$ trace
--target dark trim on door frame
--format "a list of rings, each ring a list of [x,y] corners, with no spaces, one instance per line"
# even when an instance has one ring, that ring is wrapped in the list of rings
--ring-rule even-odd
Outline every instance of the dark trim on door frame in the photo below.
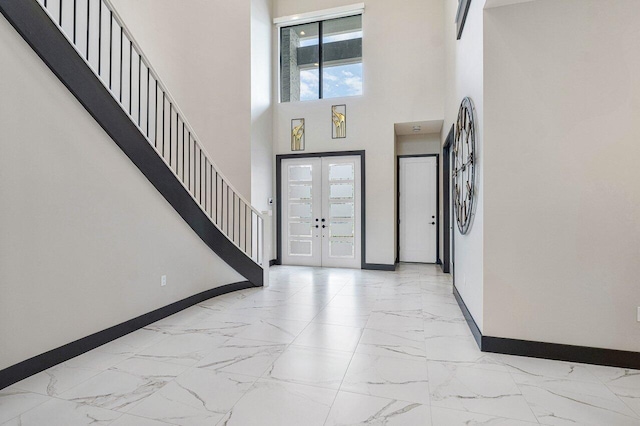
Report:
[[[159,155],[105,86],[36,1],[14,0],[1,0],[0,11],[33,50],[140,171],[208,247],[237,272],[257,286],[263,286],[264,272],[263,267],[255,262],[235,245],[210,219]]]
[[[440,154],[419,154],[417,155],[397,155],[396,186],[396,209],[398,217],[396,224],[396,232],[397,236],[396,241],[396,258],[400,261],[400,179],[400,159],[403,158],[432,157],[436,157],[436,219],[435,217],[436,225],[436,261],[434,264],[440,264],[440,255],[439,244],[440,234],[439,230],[440,222],[439,218],[440,188],[439,162]]]
[[[451,273],[450,267],[452,263],[451,255],[452,251],[452,240],[451,236],[452,232],[451,225],[451,201],[450,197],[451,187],[451,148],[454,137],[454,126],[453,124],[443,146],[443,186],[442,190],[443,200],[443,248],[441,269],[445,273]]]
[[[636,352],[580,346],[542,342],[498,337],[484,336],[480,330],[454,284],[453,292],[456,299],[471,331],[481,351],[486,352],[538,358],[570,362],[574,362],[615,367],[629,369],[640,369],[640,352]]]
[[[365,150],[358,150],[356,151],[340,151],[294,154],[288,154],[276,155],[276,211],[277,215],[276,224],[277,254],[275,265],[282,265],[282,237],[281,233],[282,213],[281,197],[282,195],[282,173],[281,166],[282,160],[288,159],[309,158],[344,156],[360,156],[361,168],[361,269],[388,270],[395,270],[395,265],[366,264],[366,185]]]
[[[174,314],[211,298],[235,291],[256,287],[248,281],[244,281],[213,288],[170,304],[137,317],[36,356],[4,369],[0,371],[0,390],[24,379],[89,351]]]

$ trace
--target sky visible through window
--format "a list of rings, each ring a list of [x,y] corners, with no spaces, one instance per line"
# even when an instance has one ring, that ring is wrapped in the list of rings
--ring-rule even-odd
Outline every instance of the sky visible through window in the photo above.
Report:
[[[324,89],[323,90],[323,98],[331,98],[362,95],[362,63],[355,63],[357,64],[340,65],[323,68]],[[319,73],[317,67],[316,69],[304,70],[300,71],[300,101],[319,99]]]

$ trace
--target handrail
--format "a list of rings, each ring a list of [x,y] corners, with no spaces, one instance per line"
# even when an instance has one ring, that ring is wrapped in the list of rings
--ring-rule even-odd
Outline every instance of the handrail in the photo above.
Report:
[[[222,173],[202,144],[200,139],[153,66],[110,0],[36,0],[85,62],[89,66],[161,158],[211,221],[228,239],[257,264],[262,265],[264,254],[264,217],[237,190]],[[119,74],[113,76],[114,52],[114,35],[119,41]],[[134,84],[133,67],[137,61],[137,112],[133,108]],[[103,44],[108,44],[108,82],[102,67],[104,53]],[[167,160],[165,149],[166,111],[168,105],[169,159]],[[146,69],[146,86],[144,90],[145,99],[142,98],[142,67]],[[124,74],[124,54],[128,55],[128,80]],[[128,106],[124,104],[123,87],[128,84]],[[85,6],[84,21],[78,19],[80,6]],[[103,27],[105,10],[107,11],[108,30]],[[98,70],[90,59],[97,54]],[[92,30],[91,23],[97,19],[98,28]],[[71,35],[64,28],[69,26],[68,19],[71,19]],[[175,169],[173,163],[173,142],[175,142]],[[144,120],[143,121],[142,101],[146,102]],[[160,130],[162,132],[161,151],[158,142]],[[155,96],[151,92],[151,82],[155,83]],[[109,40],[104,42],[103,37],[106,30]],[[159,93],[162,97],[162,112],[159,103]],[[119,93],[114,92],[116,79]],[[80,41],[84,41],[84,51],[81,50]],[[97,52],[91,47],[97,42]],[[180,138],[180,123],[182,123],[182,138]],[[229,200],[232,196],[233,203],[231,208]],[[163,121],[159,129],[159,117]],[[181,157],[182,167],[178,164]],[[185,177],[186,167],[189,174]],[[213,179],[215,172],[215,190]]]

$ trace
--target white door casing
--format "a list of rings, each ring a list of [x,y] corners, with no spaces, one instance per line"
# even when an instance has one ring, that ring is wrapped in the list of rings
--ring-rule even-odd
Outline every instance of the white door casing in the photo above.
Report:
[[[282,264],[289,265],[361,268],[361,171],[360,156],[282,159],[282,201],[281,205],[282,229]]]
[[[437,156],[428,157],[412,157],[400,158],[399,166],[400,174],[399,185],[400,189],[399,200],[400,231],[399,235],[400,245],[400,253],[399,260],[403,262],[437,263]]]

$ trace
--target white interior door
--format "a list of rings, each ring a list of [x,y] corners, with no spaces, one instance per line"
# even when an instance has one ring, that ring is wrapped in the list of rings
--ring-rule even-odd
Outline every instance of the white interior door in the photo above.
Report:
[[[437,157],[407,157],[400,158],[399,173],[400,177],[399,181],[400,191],[399,197],[400,235],[400,246],[399,261],[406,262],[437,263]]]
[[[288,159],[282,161],[282,230],[282,264],[290,265],[361,268],[361,168],[359,156]]]
[[[326,157],[322,158],[322,225],[322,265],[326,267],[338,267],[361,268],[361,187],[360,156],[349,156],[347,157]]]
[[[321,266],[322,258],[322,235],[320,225],[320,217],[322,213],[322,192],[321,183],[322,163],[320,158],[282,160],[282,245],[282,263],[289,265]]]

